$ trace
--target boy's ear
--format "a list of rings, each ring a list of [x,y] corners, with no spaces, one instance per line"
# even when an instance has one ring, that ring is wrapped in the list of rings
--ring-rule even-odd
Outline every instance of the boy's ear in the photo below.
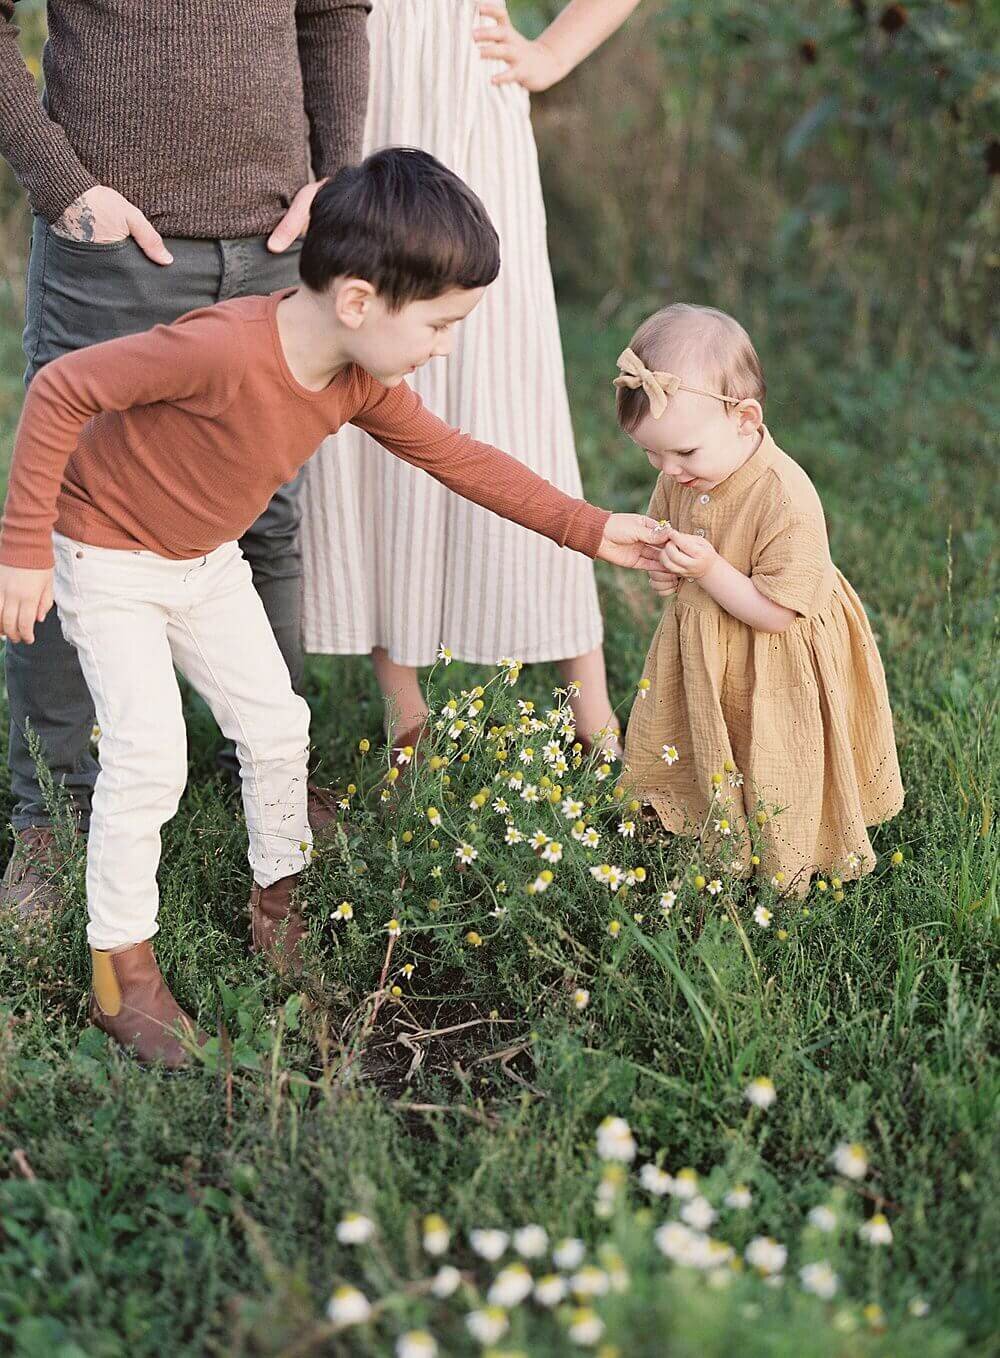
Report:
[[[763,407],[756,399],[749,399],[741,402],[735,409],[739,423],[739,434],[749,434],[757,431],[764,423]]]
[[[363,279],[347,278],[338,283],[335,303],[335,316],[346,327],[353,330],[359,329],[371,311],[372,303],[376,295],[375,290],[370,283]]]

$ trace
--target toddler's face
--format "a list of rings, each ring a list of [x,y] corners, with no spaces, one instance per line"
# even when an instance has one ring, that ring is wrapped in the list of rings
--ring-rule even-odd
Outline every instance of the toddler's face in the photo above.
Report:
[[[455,288],[435,298],[411,302],[392,312],[376,293],[369,299],[363,322],[354,332],[351,345],[353,359],[385,386],[394,387],[432,358],[446,356],[452,351],[455,327],[476,307],[486,288],[467,289]]]
[[[686,391],[680,391],[671,397],[667,409],[659,420],[648,413],[629,436],[644,451],[653,468],[681,484],[705,492],[720,484],[748,459],[760,444],[761,406],[755,401],[748,401],[734,409],[717,400]]]

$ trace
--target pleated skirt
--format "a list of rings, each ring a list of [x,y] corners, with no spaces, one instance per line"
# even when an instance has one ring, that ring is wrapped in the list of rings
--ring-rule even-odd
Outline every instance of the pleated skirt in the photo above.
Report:
[[[442,641],[460,659],[492,665],[503,655],[527,662],[573,657],[590,651],[603,640],[592,562],[458,497],[418,469],[407,466],[350,425],[324,444],[307,466],[303,508],[304,634],[307,651],[322,653],[365,653],[382,646],[399,665],[429,665]],[[365,137],[366,152],[388,145],[411,145],[433,153],[471,185],[486,205],[501,240],[502,273],[471,316],[459,326],[452,356],[433,360],[409,379],[428,407],[445,420],[510,453],[569,494],[582,494],[566,389],[557,313],[547,249],[545,214],[527,92],[515,85],[496,87],[489,82],[502,65],[482,60],[471,35],[477,19],[476,0],[376,0],[370,20],[372,79]]]

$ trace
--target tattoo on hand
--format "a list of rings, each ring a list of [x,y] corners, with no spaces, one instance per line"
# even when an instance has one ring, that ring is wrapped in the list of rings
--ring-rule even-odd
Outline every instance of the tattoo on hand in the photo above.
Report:
[[[94,213],[90,206],[80,198],[71,204],[52,226],[53,232],[62,237],[76,241],[91,242],[95,239],[96,227]]]

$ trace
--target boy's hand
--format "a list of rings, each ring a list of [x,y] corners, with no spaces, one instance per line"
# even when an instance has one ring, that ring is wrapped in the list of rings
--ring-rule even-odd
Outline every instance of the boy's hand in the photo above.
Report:
[[[32,643],[34,639],[34,625],[44,620],[53,604],[52,569],[37,570],[0,565],[0,635],[10,641]]]
[[[656,520],[646,515],[630,514],[612,514],[606,524],[597,557],[622,567],[648,570],[662,570],[659,552],[671,530],[665,526],[661,527]]]
[[[685,534],[670,528],[666,530],[667,541],[659,555],[660,569],[688,579],[698,579],[704,576],[719,558],[716,549],[705,539],[697,535]]]
[[[660,569],[649,571],[649,581],[653,590],[662,597],[668,597],[677,591],[679,584],[679,577],[674,573]]]

